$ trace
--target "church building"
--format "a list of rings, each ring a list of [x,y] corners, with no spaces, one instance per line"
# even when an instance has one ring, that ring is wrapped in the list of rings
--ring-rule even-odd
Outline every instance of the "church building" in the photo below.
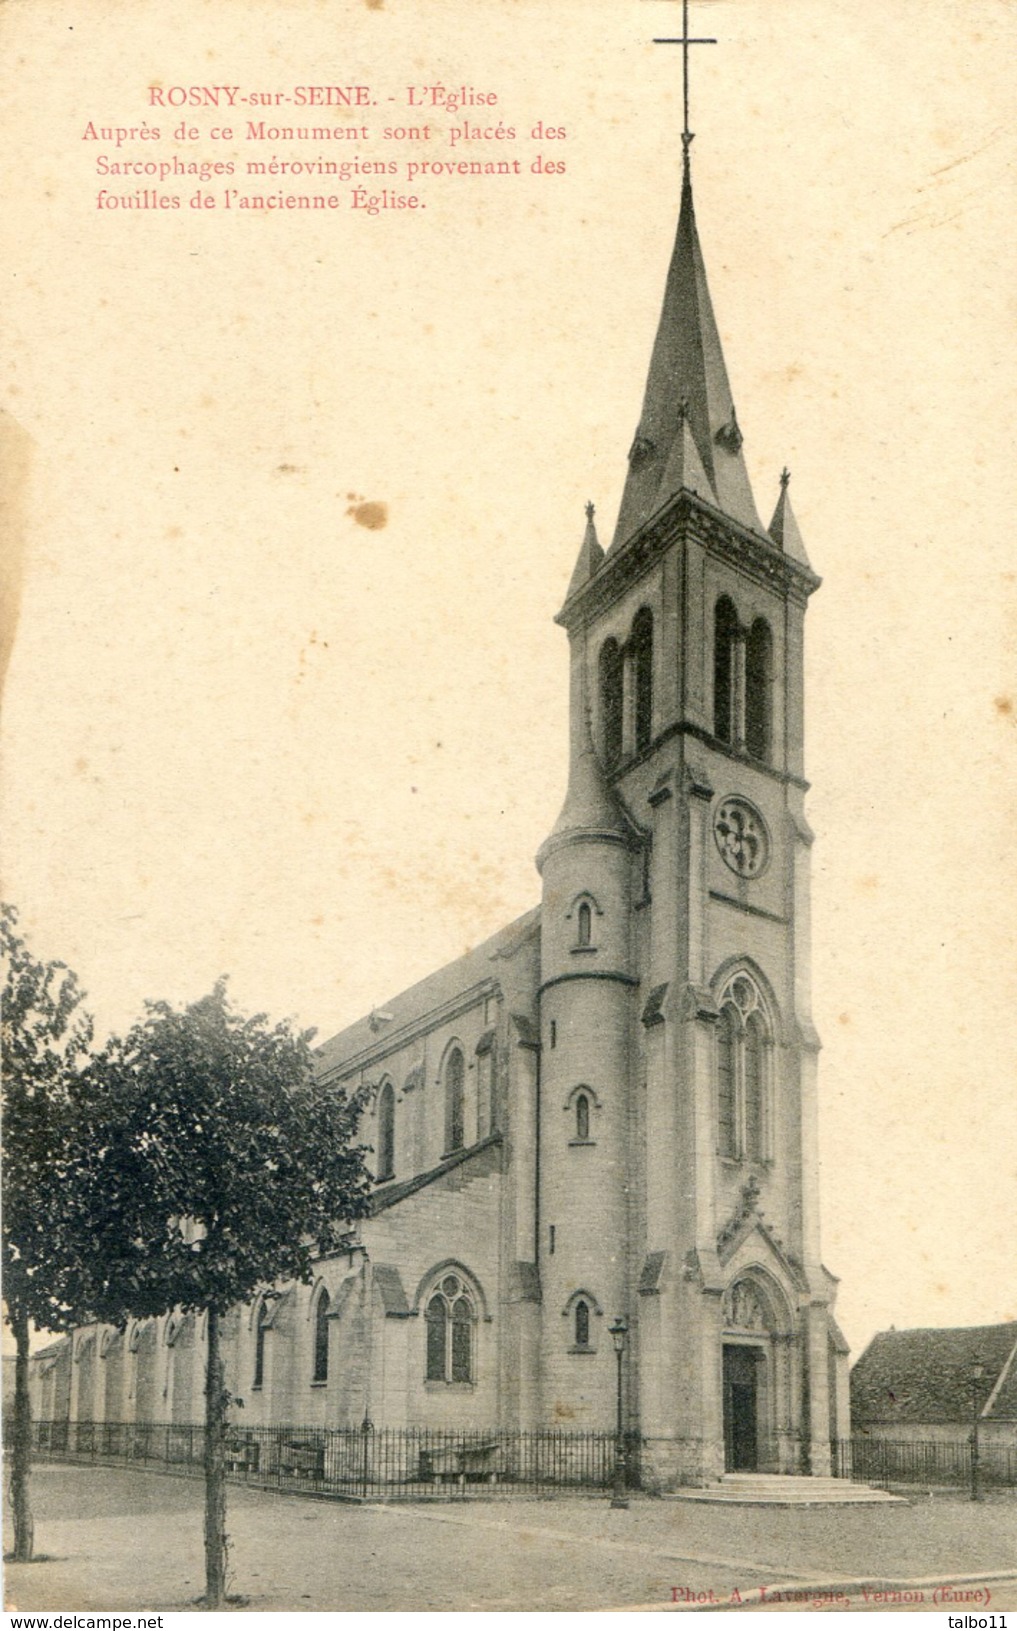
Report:
[[[686,133],[680,217],[616,528],[605,550],[592,507],[558,619],[570,651],[568,788],[558,820],[536,850],[541,902],[527,915],[319,1047],[322,1080],[372,1088],[363,1137],[372,1148],[376,1182],[369,1214],[309,1286],[275,1286],[226,1322],[227,1386],[244,1401],[244,1424],[613,1430],[620,1362],[625,1426],[640,1437],[643,1484],[663,1489],[737,1470],[828,1475],[832,1441],[848,1437],[847,1350],[831,1313],[837,1285],[820,1256],[817,1135],[817,1038],[810,1009],[810,831],[804,811],[803,647],[806,606],[817,585],[791,508],[786,471],[768,528],[756,510],[697,231]],[[85,1331],[48,1355],[36,1412],[100,1421],[201,1420],[201,1332],[190,1315],[113,1332]]]

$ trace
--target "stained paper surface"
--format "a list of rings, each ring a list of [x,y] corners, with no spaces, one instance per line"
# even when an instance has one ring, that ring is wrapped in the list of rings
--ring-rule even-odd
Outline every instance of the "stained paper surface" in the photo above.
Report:
[[[555,624],[592,500],[609,537],[636,423],[678,207],[681,53],[651,37],[680,31],[680,7],[646,0],[367,0],[230,0],[9,0],[0,19],[6,37],[5,560],[4,889],[37,951],[78,970],[103,1030],[127,1026],[146,998],[193,999],[228,971],[237,1003],[336,1031],[537,902],[533,857],[559,810],[566,776],[567,642]],[[878,1328],[993,1323],[1017,1317],[1013,1256],[1015,1006],[1015,725],[1013,57],[1017,12],[999,0],[936,8],[925,0],[720,0],[691,8],[697,31],[719,39],[691,53],[696,211],[756,500],[768,519],[784,464],[811,561],[824,580],[807,616],[807,760],[814,845],[814,1002],[820,1035],[824,1259],[842,1281],[837,1314],[856,1355]],[[340,103],[297,96],[309,87],[343,87]],[[287,133],[327,126],[355,133],[324,140]],[[320,209],[279,201],[318,194],[339,200]],[[511,168],[463,175],[462,161]]]

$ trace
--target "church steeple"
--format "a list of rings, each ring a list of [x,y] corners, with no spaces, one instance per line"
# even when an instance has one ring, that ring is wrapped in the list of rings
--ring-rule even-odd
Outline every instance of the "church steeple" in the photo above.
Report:
[[[667,278],[663,306],[650,364],[641,418],[629,457],[630,465],[612,548],[614,552],[682,486],[690,488],[740,524],[763,533],[741,451],[742,441],[709,292],[697,228],[686,144],[681,204],[676,239]]]

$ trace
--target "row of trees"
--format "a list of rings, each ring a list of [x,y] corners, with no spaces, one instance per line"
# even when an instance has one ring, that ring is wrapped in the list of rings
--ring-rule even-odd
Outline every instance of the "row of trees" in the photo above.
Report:
[[[276,1279],[310,1280],[314,1258],[336,1248],[352,1220],[364,1214],[370,1182],[356,1134],[364,1099],[318,1083],[313,1070],[309,1033],[235,1012],[222,980],[207,997],[181,1010],[153,1002],[130,1032],[96,1049],[79,982],[65,964],[35,959],[18,930],[16,910],[0,906],[0,948],[4,977],[4,1173],[3,1262],[6,1316],[16,1339],[16,1376],[10,1473],[15,1560],[31,1560],[34,1536],[29,1497],[31,1414],[28,1381],[31,1324],[57,1331],[96,1321],[124,1327],[128,1320],[188,1309],[206,1314],[205,1441],[205,1604],[217,1609],[226,1595],[225,1442],[228,1401],[219,1338],[220,1316]]]

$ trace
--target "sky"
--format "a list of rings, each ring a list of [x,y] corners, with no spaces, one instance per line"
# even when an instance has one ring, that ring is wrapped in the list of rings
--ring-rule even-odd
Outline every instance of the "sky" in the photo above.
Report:
[[[8,183],[5,558],[10,653],[3,726],[4,887],[36,952],[76,968],[102,1031],[128,1025],[148,998],[189,1001],[228,971],[237,1004],[334,1032],[537,903],[534,854],[556,818],[565,786],[567,673],[560,607],[592,498],[605,542],[614,525],[678,213],[680,54],[651,40],[680,27],[680,8],[653,0],[368,0],[155,4],[150,0],[12,0],[1,22],[17,66],[3,126],[18,155]],[[945,14],[925,0],[698,0],[691,20],[720,43],[692,53],[696,214],[758,507],[769,517],[783,465],[820,588],[807,615],[807,769],[814,844],[814,999],[819,1034],[824,1260],[842,1281],[837,1313],[856,1354],[876,1329],[1017,1319],[1012,1237],[1015,1184],[1014,715],[1017,576],[1009,533],[1015,483],[1013,56],[1017,13],[1005,0],[971,0]],[[252,149],[208,134],[226,119],[152,107],[148,88],[210,84],[260,87],[368,83],[379,102],[362,155],[521,157],[519,177],[429,177],[418,209],[261,215],[217,208],[149,212],[100,210],[96,194],[151,185],[99,176],[87,127],[163,125],[158,144],[128,138],[120,153],[167,156],[179,119],[201,119],[193,156],[242,162]],[[405,87],[438,85],[498,95],[464,120],[518,135],[449,146],[465,113],[409,108]],[[412,149],[376,134],[388,122],[431,127]]]

